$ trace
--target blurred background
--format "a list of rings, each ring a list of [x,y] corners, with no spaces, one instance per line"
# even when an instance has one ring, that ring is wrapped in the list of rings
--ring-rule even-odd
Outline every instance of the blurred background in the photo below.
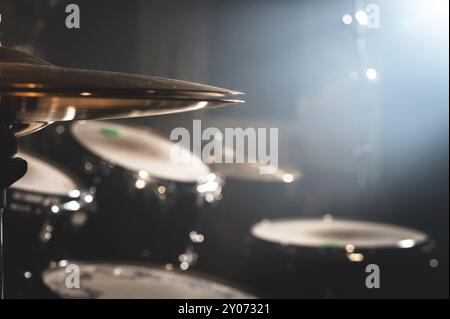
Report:
[[[246,104],[209,111],[122,121],[123,124],[150,127],[168,138],[172,129],[179,126],[192,129],[192,119],[202,119],[202,127],[279,127],[280,165],[301,171],[302,178],[287,188],[264,188],[265,206],[250,204],[261,195],[256,188],[238,188],[230,197],[235,196],[227,208],[208,211],[200,217],[205,240],[199,249],[198,270],[240,284],[245,266],[246,240],[251,225],[265,218],[336,216],[346,218],[390,223],[415,228],[427,233],[437,244],[432,258],[438,261],[440,278],[432,296],[448,297],[448,244],[449,92],[449,15],[448,0],[341,1],[323,0],[207,0],[97,1],[77,0],[81,13],[81,28],[65,29],[67,1],[49,0],[0,0],[0,41],[3,46],[18,47],[60,66],[146,74],[210,84],[245,92]],[[355,12],[365,9],[371,3],[379,7],[379,27],[369,28],[364,17],[355,16]],[[23,138],[22,143],[36,139],[45,144],[47,133],[45,129],[35,136]],[[227,185],[223,199],[227,201]]]

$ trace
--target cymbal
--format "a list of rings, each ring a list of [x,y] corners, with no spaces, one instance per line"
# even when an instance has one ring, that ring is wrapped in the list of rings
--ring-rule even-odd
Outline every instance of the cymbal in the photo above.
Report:
[[[229,179],[241,181],[264,183],[287,183],[287,184],[295,182],[302,178],[302,174],[299,170],[273,167],[273,173],[267,174],[261,174],[260,169],[267,166],[260,163],[220,163],[218,164],[212,164],[211,166],[215,172],[219,173],[225,177],[225,179]]]
[[[17,136],[25,135],[56,121],[88,120],[93,119],[111,119],[150,116],[183,112],[202,109],[215,108],[226,104],[243,102],[239,97],[243,93],[201,84],[157,77],[111,72],[65,68],[53,65],[38,58],[13,49],[0,47],[0,123],[7,124],[12,124]]]
[[[250,158],[242,163],[238,162],[234,162],[234,158],[238,155],[238,151],[223,145],[222,150],[223,155],[215,156],[215,154],[207,160],[212,161],[210,165],[214,171],[225,177],[226,180],[231,180],[262,183],[285,183],[287,184],[295,182],[299,180],[303,177],[302,173],[298,170],[286,167],[282,167],[261,163],[254,158],[250,160]],[[221,156],[224,156],[233,159],[232,163],[226,163]],[[261,172],[265,169],[265,173]]]

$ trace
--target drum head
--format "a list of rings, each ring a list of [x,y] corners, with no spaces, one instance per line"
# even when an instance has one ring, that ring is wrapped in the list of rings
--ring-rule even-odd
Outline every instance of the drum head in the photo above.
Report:
[[[136,173],[143,171],[147,172],[151,178],[152,177],[173,181],[184,182],[196,182],[198,178],[210,174],[209,168],[197,158],[195,161],[177,163],[172,160],[171,153],[175,144],[148,131],[144,130],[106,122],[94,121],[90,121],[85,123],[78,123],[72,126],[72,133],[81,145],[99,157]]]
[[[24,158],[28,163],[28,170],[25,176],[14,184],[11,188],[24,191],[54,195],[67,196],[69,192],[77,189],[77,185],[74,180],[73,180],[62,171],[39,159],[26,153],[19,153],[18,156]]]
[[[259,239],[284,245],[289,245],[303,247],[326,248],[345,248],[349,245],[353,245],[356,249],[396,248],[411,248],[424,243],[427,241],[427,235],[421,232],[406,228],[378,223],[344,220],[334,220],[328,221],[320,219],[281,219],[283,220],[264,221],[253,226],[251,230],[252,235]]]
[[[253,298],[252,296],[238,290],[216,282],[208,280],[198,276],[193,276],[188,274],[164,270],[160,268],[141,266],[110,264],[100,264],[76,263],[80,268],[80,289],[70,289],[66,287],[66,279],[69,275],[63,267],[46,271],[43,276],[44,283],[55,293],[64,298],[122,299],[237,299]]]

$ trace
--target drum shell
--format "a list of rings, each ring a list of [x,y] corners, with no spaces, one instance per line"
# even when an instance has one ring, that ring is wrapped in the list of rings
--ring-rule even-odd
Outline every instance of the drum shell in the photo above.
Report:
[[[178,256],[192,244],[189,234],[197,229],[198,217],[204,211],[203,207],[206,203],[199,195],[196,190],[196,183],[185,183],[155,178],[151,176],[144,188],[140,189],[136,188],[136,182],[139,178],[138,173],[123,168],[119,165],[101,158],[83,147],[71,133],[69,124],[58,124],[35,136],[30,136],[28,144],[39,145],[40,151],[50,155],[54,159],[66,165],[67,169],[78,173],[81,179],[95,189],[98,214],[88,225],[88,234],[85,240],[83,253],[73,257],[79,259],[109,260],[113,259],[159,263],[178,262]],[[46,143],[31,143],[31,139],[40,140],[46,140]],[[165,191],[161,195],[161,185]]]
[[[271,298],[417,298],[429,296],[438,277],[436,270],[429,265],[434,245],[431,241],[413,248],[358,249],[351,253],[342,248],[320,248],[291,246],[268,242],[249,235],[246,255],[247,267],[242,277],[246,284],[252,287],[262,295]],[[367,265],[378,265],[380,272],[380,289],[369,289],[366,285],[366,278],[372,272],[366,272]],[[359,261],[351,261],[351,254],[355,257]],[[358,259],[363,255],[363,260]]]
[[[7,207],[5,211],[5,248],[6,270],[9,275],[6,281],[8,298],[33,298],[45,295],[46,290],[42,284],[40,274],[54,260],[65,259],[77,254],[80,248],[79,243],[83,241],[86,222],[95,214],[95,204],[82,202],[82,200],[60,195],[41,193],[12,188],[7,191]],[[73,201],[80,202],[80,208],[72,211],[63,209],[63,204]],[[58,213],[53,212],[51,207],[60,207]]]
[[[96,243],[85,256],[78,256],[90,259],[94,258],[104,259],[143,260],[158,263],[175,262],[180,254],[191,244],[189,233],[196,229],[196,222],[200,213],[200,208],[196,205],[197,195],[193,190],[195,186],[184,191],[180,190],[180,185],[173,185],[163,186],[171,189],[172,194],[168,194],[166,198],[159,198],[152,189],[133,190],[132,186],[122,189],[116,185],[124,185],[125,175],[119,169],[114,171],[97,187],[97,195],[99,210],[97,217],[91,225],[92,237],[96,237]]]

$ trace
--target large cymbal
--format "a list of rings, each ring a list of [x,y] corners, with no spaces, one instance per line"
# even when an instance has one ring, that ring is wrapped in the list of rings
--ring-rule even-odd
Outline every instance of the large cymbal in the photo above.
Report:
[[[176,113],[201,109],[218,107],[224,104],[242,102],[239,98],[241,93],[216,87],[183,81],[148,76],[99,71],[64,68],[52,65],[38,58],[16,50],[0,47],[0,123],[13,124],[18,136],[24,135],[53,122],[77,120],[124,118]]]

